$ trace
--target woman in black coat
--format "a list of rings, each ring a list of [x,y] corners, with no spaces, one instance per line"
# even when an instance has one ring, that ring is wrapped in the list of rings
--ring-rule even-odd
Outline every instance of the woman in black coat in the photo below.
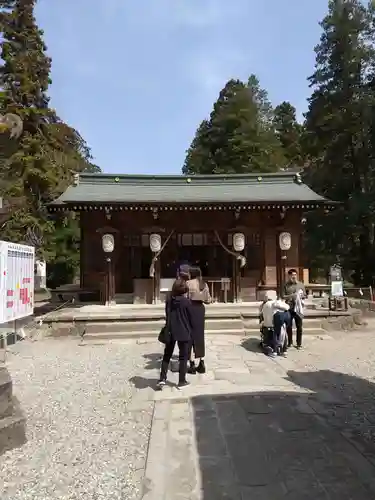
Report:
[[[193,326],[192,335],[192,343],[189,350],[189,354],[190,366],[188,370],[190,374],[201,373],[205,373],[206,369],[204,360],[205,354],[205,304],[212,302],[207,284],[203,281],[201,271],[199,267],[190,267],[190,279],[187,284],[189,290],[188,295],[192,302],[192,322]],[[195,361],[199,358],[199,364],[195,367]],[[194,355],[195,359],[192,358],[192,348],[194,351]]]
[[[170,361],[171,360],[176,343],[178,344],[179,352],[179,378],[178,387],[181,388],[189,384],[186,380],[187,366],[192,336],[192,305],[190,300],[186,297],[188,288],[185,280],[177,279],[173,285],[171,293],[168,297],[166,303],[166,325],[170,334],[170,340],[165,346],[158,386],[160,389],[165,385]]]

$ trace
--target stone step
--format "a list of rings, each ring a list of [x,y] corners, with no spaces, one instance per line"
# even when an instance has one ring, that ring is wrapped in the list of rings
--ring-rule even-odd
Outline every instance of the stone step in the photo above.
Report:
[[[161,320],[165,319],[165,306],[151,306],[137,307],[115,306],[111,307],[97,306],[85,306],[81,308],[76,308],[66,309],[40,317],[36,317],[34,321],[38,322],[41,318],[44,324],[76,322],[78,323],[91,322],[104,322],[119,321],[123,322]],[[252,306],[240,307],[236,305],[228,306],[214,305],[206,307],[206,319],[257,319],[259,315],[259,306]],[[332,318],[344,316],[351,316],[352,312],[337,312],[333,313],[323,309],[306,309],[305,314],[305,320],[316,318],[324,319],[328,317]]]
[[[304,320],[303,325],[304,323],[304,328],[317,328],[321,329],[322,327],[322,318],[320,318],[306,317]],[[245,318],[244,317],[243,322],[245,328],[252,328],[259,327],[259,319],[257,318]]]
[[[8,371],[5,367],[1,367],[0,370],[0,419],[4,417],[10,416],[13,410],[12,385],[11,377]]]
[[[316,327],[304,326],[303,330],[303,334],[306,335],[327,335],[327,331],[322,328],[318,327]],[[244,329],[246,336],[253,336],[260,335],[260,331],[259,327],[257,328],[249,328],[245,327]],[[293,334],[295,333],[295,329],[293,329]]]
[[[156,335],[164,325],[166,320],[151,320],[149,321],[138,321],[126,322],[116,321],[104,323],[102,322],[90,322],[85,324],[85,335],[100,333],[122,333],[124,332],[134,334],[138,332],[149,332]],[[208,318],[205,323],[207,331],[228,331],[259,330],[259,322],[257,318],[244,320],[223,318],[224,319],[216,319]],[[322,330],[321,321],[317,319],[305,319],[304,329],[307,331],[313,329]]]
[[[44,323],[65,322],[69,321],[84,322],[102,322],[119,321],[124,322],[160,320],[165,319],[165,308],[161,309],[149,309],[139,310],[127,309],[117,310],[108,308],[108,310],[101,310],[90,312],[83,311],[79,312],[69,311],[54,315],[54,313],[43,318],[42,319]],[[237,310],[233,311],[229,310],[214,309],[212,310],[206,311],[206,318],[219,319],[224,318],[242,319],[241,311]],[[258,313],[251,313],[250,317],[257,317]],[[39,321],[40,317],[35,320]]]
[[[157,340],[157,337],[160,330],[152,331],[151,330],[145,331],[134,331],[136,332],[122,330],[124,331],[110,332],[105,331],[85,334],[82,340],[82,345],[89,344],[99,344],[101,345],[107,342],[113,342],[125,340],[148,340],[153,341]],[[259,337],[260,333],[259,328],[246,329],[223,330],[210,330],[206,329],[205,333],[207,337],[233,336],[246,337]],[[326,331],[320,328],[312,328],[306,327],[304,330],[304,335],[327,335]]]
[[[112,341],[133,339],[156,340],[158,336],[160,329],[155,331],[141,331],[133,332],[129,331],[115,332],[102,332],[85,334],[82,340],[82,343],[95,342],[100,341],[101,344],[105,341]],[[233,330],[206,330],[205,332],[206,336],[233,336],[233,335],[242,337],[245,336],[245,332],[243,328],[241,330],[237,329]]]
[[[26,421],[25,417],[19,409],[18,411],[14,412],[13,415],[0,419],[0,456],[7,451],[11,450],[15,448],[20,447],[26,443]]]
[[[148,314],[146,313],[141,315],[138,313],[137,315],[125,317],[121,315],[111,315],[101,316],[91,315],[90,318],[75,316],[74,318],[64,319],[61,318],[57,321],[44,321],[44,323],[66,323],[70,320],[83,324],[101,324],[120,323],[124,325],[129,324],[133,324],[136,322],[141,323],[162,322],[166,319],[164,314]],[[240,321],[257,323],[259,319],[259,315],[255,313],[251,315],[231,314],[224,312],[218,311],[214,314],[206,314],[206,321]],[[313,321],[320,324],[327,317],[316,314],[314,315],[305,316],[304,322]]]
[[[151,332],[154,334],[160,331],[165,324],[165,319],[161,320],[137,321],[127,322],[115,321],[106,323],[104,326],[102,322],[90,322],[85,325],[85,335],[104,332],[109,333],[134,332]],[[214,319],[210,318],[206,320],[206,330],[243,330],[243,323],[241,319]]]

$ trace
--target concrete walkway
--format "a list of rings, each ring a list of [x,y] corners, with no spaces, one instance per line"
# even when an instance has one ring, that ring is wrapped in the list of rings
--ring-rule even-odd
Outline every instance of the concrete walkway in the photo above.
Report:
[[[307,358],[305,352],[291,351],[287,359],[270,360],[259,353],[254,339],[244,343],[231,338],[209,341],[207,358],[208,374],[190,376],[191,386],[181,391],[176,389],[177,373],[171,373],[171,384],[161,392],[154,392],[153,385],[157,377],[160,355],[146,355],[147,361],[144,376],[138,376],[133,382],[140,389],[132,404],[140,407],[152,398],[155,402],[145,475],[143,500],[309,500],[369,500],[375,497],[375,416],[374,387],[367,381],[341,373],[327,371],[322,379],[320,371],[302,371]],[[318,352],[322,348],[334,351],[334,341],[328,337],[309,340],[308,349]],[[354,384],[357,388],[354,393],[341,390]],[[352,397],[355,392],[362,395],[359,401]]]

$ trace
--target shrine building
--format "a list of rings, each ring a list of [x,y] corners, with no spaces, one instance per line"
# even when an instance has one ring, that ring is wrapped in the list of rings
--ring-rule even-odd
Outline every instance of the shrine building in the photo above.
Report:
[[[303,183],[299,174],[284,172],[266,174],[210,175],[205,176],[153,175],[76,174],[73,184],[49,206],[50,212],[71,211],[79,214],[81,233],[80,266],[80,286],[86,290],[96,291],[111,301],[137,303],[159,303],[169,288],[181,263],[200,266],[216,302],[247,302],[259,300],[262,290],[281,287],[286,270],[296,268],[302,280],[304,276],[304,259],[302,242],[304,215],[311,210],[332,210],[335,204],[316,193]]]

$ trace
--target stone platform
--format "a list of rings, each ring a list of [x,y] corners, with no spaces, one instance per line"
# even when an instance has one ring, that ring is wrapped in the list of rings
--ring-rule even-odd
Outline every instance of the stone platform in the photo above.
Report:
[[[68,334],[74,334],[83,337],[85,341],[100,342],[107,340],[113,341],[131,338],[155,339],[165,322],[165,305],[116,305],[112,306],[94,305],[78,305],[67,307],[36,318],[37,323],[48,327],[50,333],[54,332],[59,335]],[[259,335],[259,310],[260,302],[241,303],[211,304],[206,307],[206,335],[234,335],[242,337],[249,335]],[[328,324],[339,324],[344,321],[350,324],[353,320],[352,311],[346,312],[331,312],[321,307],[316,309],[317,304],[312,301],[307,304],[305,312],[304,327],[305,334],[324,334],[325,328]]]

